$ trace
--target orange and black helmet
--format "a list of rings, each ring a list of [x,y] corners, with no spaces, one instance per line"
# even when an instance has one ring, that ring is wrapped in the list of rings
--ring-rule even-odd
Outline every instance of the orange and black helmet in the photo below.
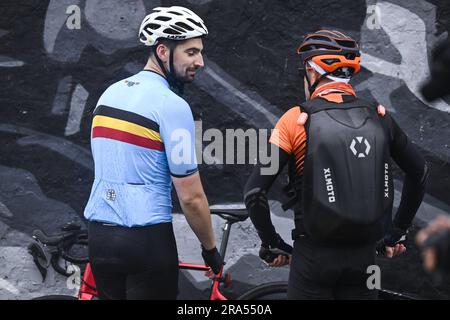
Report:
[[[357,42],[351,38],[338,31],[332,30],[321,30],[307,35],[297,51],[301,58],[302,65],[306,65],[307,61],[311,60],[318,65],[329,74],[341,77],[349,77],[354,75],[360,71],[361,54]]]

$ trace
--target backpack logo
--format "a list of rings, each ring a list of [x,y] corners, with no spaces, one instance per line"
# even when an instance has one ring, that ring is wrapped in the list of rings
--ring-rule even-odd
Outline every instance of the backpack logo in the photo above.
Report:
[[[333,181],[332,177],[331,168],[322,169],[324,170],[324,175],[326,186],[326,187],[328,198],[329,203],[333,203],[337,201],[336,200],[334,190]]]
[[[350,150],[351,150],[353,154],[359,158],[364,158],[369,155],[371,148],[370,144],[369,144],[368,140],[362,137],[356,137],[356,138],[352,140],[352,142],[350,146]],[[365,148],[364,152],[358,152],[358,150],[356,148],[357,142],[358,144],[358,149],[362,150],[361,149],[359,146],[363,144],[363,139],[364,141]]]
[[[384,196],[385,198],[389,198],[389,164],[387,163],[385,163],[385,167],[384,182]]]

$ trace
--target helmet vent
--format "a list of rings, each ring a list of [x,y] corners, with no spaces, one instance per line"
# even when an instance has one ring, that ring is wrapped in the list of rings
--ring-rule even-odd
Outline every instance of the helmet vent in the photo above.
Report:
[[[336,49],[335,47],[320,43],[311,43],[311,44],[304,46],[300,49],[300,52],[306,52],[310,50],[331,50],[336,51]]]
[[[188,25],[182,22],[179,22],[175,23],[176,25],[189,31],[193,31],[194,29]]]
[[[204,29],[202,25],[194,20],[190,18],[188,18],[186,19],[195,25],[202,29]]]
[[[322,59],[322,61],[328,65],[331,65],[337,62],[340,62],[340,60],[336,59]]]
[[[159,16],[155,18],[155,20],[164,21],[164,22],[168,21],[172,19],[171,17]]]
[[[313,36],[311,36],[310,39],[316,40],[329,42],[330,40],[330,38],[325,36],[315,35]]]
[[[168,13],[180,16],[183,15],[181,13],[173,11],[169,11]]]
[[[182,33],[176,30],[169,28],[168,28],[164,30],[164,33],[174,35],[181,35]]]
[[[351,48],[356,48],[356,43],[353,41],[349,40],[345,40],[335,39],[336,42],[340,45],[344,47]]]
[[[146,27],[147,32],[148,32],[148,28],[153,29],[151,30],[156,30],[161,26],[157,24],[148,24]]]

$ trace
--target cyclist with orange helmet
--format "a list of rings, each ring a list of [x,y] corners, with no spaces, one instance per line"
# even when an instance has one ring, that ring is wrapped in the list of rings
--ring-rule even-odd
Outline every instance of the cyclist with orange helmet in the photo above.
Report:
[[[262,241],[260,256],[275,267],[291,263],[288,294],[288,299],[372,299],[377,297],[377,291],[367,287],[368,267],[375,264],[376,251],[390,257],[400,254],[406,250],[406,238],[408,230],[423,198],[428,172],[424,158],[383,106],[359,98],[348,81],[360,71],[361,54],[357,42],[341,32],[332,30],[321,30],[306,36],[298,50],[304,78],[306,101],[288,111],[280,118],[269,142],[277,147],[280,161],[278,173],[270,175],[262,175],[262,164],[255,167],[246,185],[244,199],[252,220]],[[293,250],[278,235],[271,221],[267,193],[279,173],[288,163],[290,199],[283,207],[294,209],[295,227],[292,233],[294,244]],[[394,190],[392,160],[406,173],[401,201],[393,220],[392,214]]]

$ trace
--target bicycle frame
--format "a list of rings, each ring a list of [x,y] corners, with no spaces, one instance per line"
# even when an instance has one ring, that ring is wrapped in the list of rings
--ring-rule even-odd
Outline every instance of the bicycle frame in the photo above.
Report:
[[[92,300],[98,297],[95,281],[90,264],[88,262],[83,277],[81,280],[81,284],[78,296],[78,300]],[[212,285],[209,300],[229,300],[220,292],[220,283],[224,282],[227,287],[231,281],[229,274],[224,274],[223,266],[220,272],[212,278]],[[226,220],[225,225],[224,223],[222,238],[219,252],[223,258],[225,258],[231,227],[236,221]],[[203,264],[194,264],[179,262],[179,270],[188,270],[209,272],[211,268]]]

